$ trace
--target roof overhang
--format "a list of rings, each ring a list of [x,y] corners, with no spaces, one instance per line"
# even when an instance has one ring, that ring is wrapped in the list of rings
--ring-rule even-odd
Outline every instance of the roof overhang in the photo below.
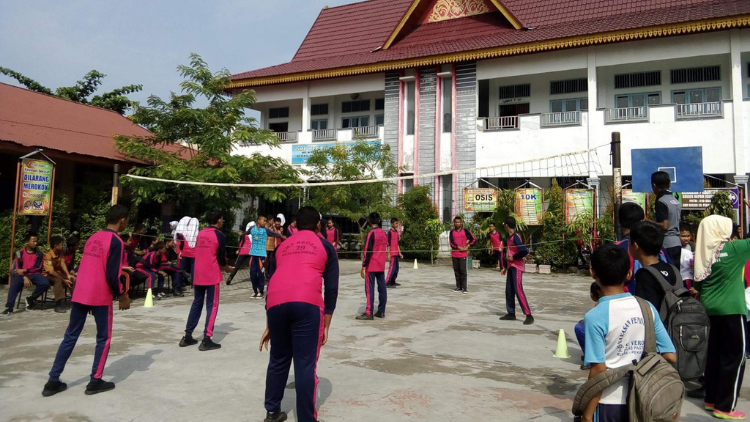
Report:
[[[312,71],[262,77],[239,79],[233,81],[227,86],[227,90],[313,80],[348,76],[434,65],[518,55],[620,42],[705,32],[750,26],[750,15],[736,16],[663,25],[607,32],[497,47],[492,48],[407,59]]]

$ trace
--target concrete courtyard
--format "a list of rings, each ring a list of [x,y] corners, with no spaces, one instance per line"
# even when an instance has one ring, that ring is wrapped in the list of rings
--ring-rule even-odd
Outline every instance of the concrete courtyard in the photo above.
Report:
[[[572,398],[587,374],[579,369],[581,353],[573,334],[574,325],[593,304],[588,297],[590,278],[573,275],[526,275],[525,288],[537,322],[532,326],[497,320],[504,312],[504,277],[490,269],[469,270],[469,295],[455,294],[452,269],[421,264],[417,271],[405,263],[399,280],[404,286],[390,290],[385,320],[357,321],[353,317],[364,308],[364,292],[357,261],[343,261],[339,300],[327,345],[322,348],[318,370],[320,381],[318,393],[319,416],[322,421],[570,421]],[[91,397],[83,394],[91,369],[96,330],[91,317],[61,379],[68,383],[68,391],[45,399],[40,394],[69,318],[49,310],[22,311],[0,320],[0,421],[262,421],[267,352],[258,352],[258,343],[265,326],[264,301],[252,300],[250,287],[245,269],[230,287],[223,285],[214,338],[224,346],[218,351],[200,352],[196,347],[178,348],[193,292],[189,289],[185,298],[169,298],[156,302],[155,308],[143,308],[143,299],[135,300],[130,311],[115,311],[112,343],[104,378],[116,382],[116,390]],[[686,399],[682,421],[709,420],[700,400]],[[553,357],[559,328],[565,330],[571,357],[563,360]],[[296,421],[292,370],[283,408]],[[743,389],[739,409],[750,412],[750,391]]]

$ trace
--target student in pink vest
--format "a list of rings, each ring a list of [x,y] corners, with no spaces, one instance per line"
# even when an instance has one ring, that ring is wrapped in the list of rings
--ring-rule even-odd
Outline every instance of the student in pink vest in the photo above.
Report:
[[[374,289],[377,281],[378,293],[378,310],[374,315],[375,317],[384,318],[387,299],[387,289],[385,285],[385,267],[387,247],[387,238],[381,227],[382,221],[378,212],[372,212],[368,217],[368,221],[372,228],[365,241],[364,256],[361,273],[361,277],[365,279],[366,309],[364,313],[356,317],[357,320],[373,320],[374,297]]]
[[[328,219],[325,230],[325,237],[328,242],[332,244],[335,250],[338,250],[339,236],[339,230],[336,228],[332,219]]]
[[[386,284],[387,288],[391,288],[399,286],[401,284],[396,282],[399,272],[399,267],[400,259],[403,259],[403,255],[401,254],[399,242],[400,238],[400,234],[398,230],[400,221],[395,217],[391,219],[391,227],[387,234],[390,261],[388,275],[386,278]]]
[[[90,381],[86,387],[85,394],[90,395],[112,390],[116,385],[112,382],[103,381],[102,377],[109,351],[112,334],[113,312],[113,296],[119,296],[119,310],[127,310],[131,306],[127,293],[122,291],[120,280],[122,269],[126,264],[123,260],[124,244],[118,235],[128,224],[128,209],[122,205],[113,205],[107,213],[107,228],[95,233],[86,241],[71,302],[70,321],[50,372],[48,381],[45,385],[42,394],[45,398],[66,390],[67,385],[60,381],[60,377],[82,331],[88,314],[92,314],[95,320],[97,329],[95,354]]]
[[[487,236],[495,257],[497,260],[496,268],[499,269],[505,268],[505,264],[503,258],[503,243],[502,238],[499,231],[497,231],[496,226],[493,222],[489,222],[489,231]]]
[[[281,244],[276,253],[278,267],[268,288],[266,308],[267,316],[267,327],[261,339],[259,350],[271,343],[270,358],[267,371],[265,401],[266,416],[265,421],[284,421],[287,417],[286,413],[281,411],[281,403],[283,399],[291,364],[295,364],[296,413],[298,422],[314,422],[318,420],[315,404],[318,381],[316,370],[321,347],[327,342],[330,324],[337,300],[339,280],[339,265],[336,253],[330,242],[317,236],[316,231],[321,228],[318,211],[311,207],[302,207],[297,214],[299,231]]]
[[[29,288],[34,284],[35,290],[31,295],[26,297],[25,301],[26,309],[30,309],[34,301],[43,295],[48,289],[50,285],[49,281],[43,274],[43,253],[37,248],[38,236],[36,233],[30,232],[23,238],[26,243],[25,247],[16,252],[13,257],[11,276],[12,276],[5,308],[2,315],[12,315],[16,299],[24,287]]]
[[[515,320],[515,301],[517,296],[523,312],[527,316],[523,325],[530,325],[534,323],[534,319],[531,313],[527,298],[523,289],[522,280],[524,269],[524,263],[523,259],[529,252],[527,248],[516,231],[516,222],[514,217],[510,216],[505,221],[505,229],[508,236],[507,245],[508,251],[507,268],[502,270],[502,276],[507,274],[506,285],[506,306],[507,314],[499,319],[502,320]]]
[[[198,350],[205,351],[218,349],[222,346],[211,339],[219,306],[219,293],[220,285],[223,280],[222,271],[230,272],[234,269],[227,264],[225,248],[226,248],[226,237],[220,230],[224,222],[223,215],[220,210],[216,209],[206,212],[206,218],[209,226],[199,232],[196,242],[196,252],[193,278],[194,300],[190,310],[184,336],[179,343],[179,347],[186,347],[198,343],[192,336],[201,316],[201,310],[205,301],[206,313],[206,321],[203,339]]]
[[[476,239],[470,231],[463,226],[463,221],[461,217],[456,216],[453,221],[454,228],[449,232],[449,243],[451,247],[452,262],[456,281],[456,285],[455,292],[459,292],[468,293],[467,270],[467,263],[468,251],[471,245],[475,243]]]

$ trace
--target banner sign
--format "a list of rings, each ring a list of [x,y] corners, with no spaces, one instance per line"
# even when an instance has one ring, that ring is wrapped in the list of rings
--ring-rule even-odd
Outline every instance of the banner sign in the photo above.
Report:
[[[351,141],[347,142],[334,142],[324,143],[302,144],[298,144],[292,145],[291,164],[305,164],[315,151],[324,149],[328,149],[335,146],[343,146],[349,149],[357,143],[357,141]],[[367,141],[368,144],[381,145],[380,141]]]
[[[50,200],[50,195],[52,179],[52,171],[53,167],[52,163],[44,160],[24,159],[21,166],[21,174],[19,190],[19,206],[18,213],[22,215],[30,215],[45,216],[49,214]]]
[[[646,208],[646,193],[640,192],[635,192],[631,189],[622,189],[622,203],[632,202],[638,204],[645,212]]]
[[[706,189],[702,192],[683,192],[681,196],[682,209],[687,210],[705,210],[710,204],[712,198],[716,192],[723,191],[729,192],[729,194],[733,209],[739,210],[740,206],[740,196],[738,188],[725,189],[719,188],[713,189]]]
[[[515,213],[528,225],[541,225],[543,217],[543,190],[536,188],[522,188],[516,190]]]
[[[473,212],[494,212],[497,206],[497,190],[490,188],[466,188],[464,191],[464,211]]]
[[[565,191],[565,200],[566,222],[569,223],[580,213],[587,213],[593,216],[593,205],[594,191],[586,189],[569,189]]]

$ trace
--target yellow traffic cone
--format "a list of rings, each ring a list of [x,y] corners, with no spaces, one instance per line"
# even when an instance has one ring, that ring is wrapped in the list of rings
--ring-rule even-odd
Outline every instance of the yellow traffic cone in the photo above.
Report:
[[[562,358],[569,358],[571,357],[568,352],[568,349],[564,330],[560,329],[559,331],[557,349],[553,357]]]
[[[149,288],[145,299],[143,307],[147,308],[151,308],[154,307],[152,290],[153,289]]]
[[[418,264],[417,259],[414,260],[413,269],[418,269]]]

